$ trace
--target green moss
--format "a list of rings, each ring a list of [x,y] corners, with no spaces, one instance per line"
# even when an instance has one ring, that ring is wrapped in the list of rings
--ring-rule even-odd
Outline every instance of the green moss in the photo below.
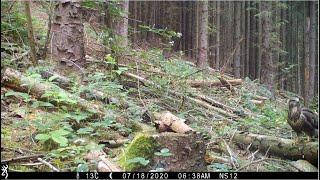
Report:
[[[141,134],[137,134],[133,141],[126,147],[120,156],[119,163],[122,168],[127,171],[131,171],[136,170],[141,167],[142,167],[142,165],[138,163],[128,163],[128,161],[134,158],[138,157],[142,157],[149,160],[153,157],[155,149],[156,149],[156,145],[153,138],[150,136],[143,134],[139,133]]]

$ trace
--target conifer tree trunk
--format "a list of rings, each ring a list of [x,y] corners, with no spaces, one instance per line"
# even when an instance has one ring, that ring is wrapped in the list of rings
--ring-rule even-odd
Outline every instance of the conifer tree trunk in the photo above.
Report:
[[[262,59],[261,66],[262,64],[261,73],[261,81],[267,86],[269,90],[274,91],[274,68],[272,55],[270,39],[271,39],[270,35],[271,31],[271,20],[269,16],[265,14],[264,14],[262,18],[262,28],[263,34],[262,55]],[[269,2],[261,2],[262,8],[265,11],[270,12],[271,10],[271,3]]]
[[[315,49],[316,43],[316,30],[317,26],[316,13],[316,3],[315,1],[311,1],[309,2],[310,12],[310,35],[310,39],[309,43],[310,43],[309,47],[310,47],[309,55],[310,59],[309,70],[309,81],[310,83],[308,96],[310,97],[307,101],[307,105],[309,106],[311,101],[315,94],[314,95],[315,84],[315,80],[316,72],[315,74],[316,68],[316,47]]]
[[[127,47],[128,45],[128,18],[129,2],[128,0],[124,0],[119,2],[119,6],[123,12],[123,17],[115,17],[115,29],[116,35],[120,36],[119,38],[118,45],[121,47]]]
[[[200,6],[199,11],[200,9],[200,16],[199,35],[199,56],[197,62],[197,66],[200,67],[205,67],[207,64],[208,54],[207,56],[208,38],[208,1],[200,1],[202,2],[198,2]]]
[[[30,1],[28,0],[24,2],[25,4],[25,11],[27,19],[28,36],[29,43],[31,51],[31,60],[33,64],[34,65],[38,64],[37,63],[36,53],[34,37],[33,32],[32,20],[31,16],[30,5]]]
[[[235,31],[235,40],[237,43],[240,39],[241,27],[240,21],[241,15],[240,11],[241,7],[241,2],[234,2],[234,9],[235,13],[234,13]],[[236,78],[240,78],[240,52],[241,48],[237,48],[235,53],[234,56],[234,74]],[[234,46],[233,48],[235,48]]]
[[[216,64],[216,69],[220,69],[220,15],[221,17],[220,12],[220,1],[217,1],[217,11],[216,15],[217,21],[217,36],[216,34],[217,38],[216,37],[217,41],[216,56],[215,66]]]
[[[65,0],[58,3],[55,8],[55,16],[54,21],[52,27],[52,43],[53,41],[52,48],[52,54],[57,60],[61,60],[65,59],[68,65],[72,66],[72,65],[76,64],[80,66],[84,65],[85,61],[84,36],[84,27],[81,18],[80,10],[80,6],[79,2],[74,2],[69,0]]]

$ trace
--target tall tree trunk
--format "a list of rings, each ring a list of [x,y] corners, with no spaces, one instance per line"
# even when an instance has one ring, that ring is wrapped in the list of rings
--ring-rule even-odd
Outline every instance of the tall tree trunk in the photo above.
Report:
[[[257,38],[257,41],[258,45],[256,49],[257,49],[257,57],[256,62],[257,60],[256,67],[256,77],[257,79],[261,79],[262,61],[262,52],[263,44],[262,46],[263,41],[262,39],[263,35],[262,24],[262,19],[260,18],[258,18],[257,23],[258,34],[256,38]],[[262,2],[258,2],[257,7],[259,9],[258,12],[265,11],[264,7],[263,9],[262,6]],[[268,2],[266,3],[270,3],[272,2]],[[271,26],[271,24],[268,25]]]
[[[120,37],[118,42],[118,46],[122,47],[127,47],[128,45],[128,18],[129,2],[128,0],[124,0],[119,2],[120,3],[119,6],[123,12],[123,17],[116,17],[115,20],[115,33]]]
[[[28,34],[28,38],[31,51],[31,60],[33,64],[33,65],[37,65],[38,61],[37,63],[36,53],[34,37],[33,32],[32,20],[31,16],[30,5],[30,1],[28,0],[24,2],[25,4],[25,11],[27,19]]]
[[[57,4],[55,8],[55,16],[54,21],[52,27],[52,43],[53,41],[52,47],[52,51],[53,55],[57,60],[61,60],[65,59],[67,62],[67,64],[71,66],[75,64],[82,66],[85,62],[84,36],[84,27],[81,19],[80,10],[80,6],[78,2],[75,2],[67,0],[66,1],[62,1]]]
[[[241,23],[240,21],[241,15],[240,11],[241,7],[241,2],[234,2],[234,13],[235,31],[235,40],[237,43],[240,39],[241,27]],[[234,56],[234,74],[236,78],[240,78],[240,57],[240,52],[241,48],[237,48],[235,53]],[[233,48],[235,48],[234,46]]]
[[[197,66],[200,67],[205,67],[207,64],[208,54],[207,56],[208,40],[208,1],[200,1],[202,2],[198,2],[200,6],[200,16],[199,35],[199,56],[197,62]]]
[[[220,12],[220,1],[217,1],[217,12],[216,10],[217,14],[216,12],[217,24],[217,33],[216,38],[217,42],[216,55],[215,66],[216,64],[216,69],[220,69],[220,15],[221,17]]]
[[[249,10],[245,10],[247,15],[246,18],[246,51],[245,55],[246,53],[245,68],[245,76],[249,76],[249,64],[250,58],[249,54],[250,50],[250,42],[251,44],[250,37],[251,32],[250,29],[250,12]],[[248,2],[250,1],[246,2],[246,8],[250,6],[250,2]]]
[[[256,37],[257,27],[256,29],[257,20],[255,16],[257,13],[255,10],[251,10],[254,11],[251,14],[250,19],[251,17],[250,24],[250,28],[251,28],[250,32],[253,32],[250,35],[250,42],[251,40],[250,47],[250,51],[249,55],[250,55],[249,63],[250,77],[252,79],[256,79],[256,69],[257,67],[255,65],[257,60],[256,57],[256,44],[255,46],[256,41]],[[250,3],[250,7],[254,7],[254,3],[256,2],[248,2]]]
[[[265,14],[264,14],[262,18],[262,27],[263,35],[262,54],[262,59],[261,66],[262,64],[261,73],[261,81],[267,86],[270,91],[274,93],[274,68],[272,56],[271,45],[270,41],[271,39],[271,20],[269,16]],[[263,10],[267,12],[271,12],[271,2],[261,2],[262,8]]]
[[[283,52],[280,56],[280,61],[282,64],[279,71],[280,73],[280,84],[281,90],[285,90],[286,89],[287,75],[285,73],[281,72],[281,70],[283,67],[287,67],[287,61],[286,56]],[[280,34],[281,48],[282,50],[286,50],[287,46],[286,48],[287,41],[285,37],[286,37],[286,25],[281,25],[281,36]],[[287,10],[283,9],[281,11],[281,21],[283,22],[288,19],[286,18]]]
[[[309,52],[310,30],[310,17],[308,16],[306,21],[305,28],[304,40],[305,44],[305,49],[304,66],[304,93],[305,105],[308,104],[308,99],[310,99],[309,94],[308,96],[310,86],[309,81],[310,77],[309,73],[310,69],[309,64],[310,66],[310,56]]]
[[[310,34],[310,46],[309,44],[310,50],[310,59],[309,70],[310,68],[309,77],[310,81],[309,79],[310,84],[309,88],[309,92],[308,94],[310,98],[308,99],[307,100],[307,105],[310,105],[310,103],[315,94],[314,95],[315,83],[315,79],[316,73],[315,75],[316,67],[316,57],[315,59],[316,53],[316,48],[315,50],[316,42],[316,34],[317,22],[318,22],[316,19],[316,6],[317,6],[315,1],[310,1],[310,21],[311,25]]]

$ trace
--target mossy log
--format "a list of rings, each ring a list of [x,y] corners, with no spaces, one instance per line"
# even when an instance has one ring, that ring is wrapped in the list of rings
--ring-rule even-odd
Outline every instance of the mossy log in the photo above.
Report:
[[[51,81],[57,83],[59,87],[64,88],[70,88],[71,84],[71,81],[67,78],[61,75],[51,71],[46,71],[42,70],[44,71],[40,71],[41,77],[44,79],[48,79],[52,77],[53,77],[55,78]]]
[[[156,128],[157,128],[159,132],[165,132],[172,131],[178,133],[186,134],[194,131],[193,129],[183,122],[186,121],[174,115],[171,112],[167,111],[163,111],[165,112],[157,113],[153,113],[154,118],[155,116],[155,120]]]
[[[120,157],[119,163],[122,168],[126,171],[148,171],[154,169],[160,168],[165,171],[187,171],[191,172],[198,171],[206,171],[206,164],[205,160],[206,148],[206,144],[202,139],[202,135],[193,133],[189,134],[184,134],[169,132],[165,132],[158,134],[154,135],[143,133],[145,134],[138,134],[131,143],[127,146],[123,152]],[[144,166],[139,163],[133,163],[133,158],[142,158],[146,159],[149,163]],[[161,154],[161,150],[165,148],[169,149],[169,153],[168,151],[167,154]]]
[[[286,158],[291,160],[295,160],[304,159],[308,161],[314,165],[317,165],[318,159],[318,142],[310,142],[303,144],[294,144],[294,140],[280,138],[272,136],[253,134],[246,132],[238,132],[234,134],[233,139],[232,139],[235,143],[245,145],[247,146],[251,144],[250,148],[259,149],[262,151],[268,151],[268,155],[269,154]]]
[[[77,96],[75,96],[55,85],[50,83],[42,82],[38,80],[31,77],[27,77],[21,74],[20,72],[10,68],[7,68],[4,73],[3,76],[3,84],[7,87],[8,87],[17,91],[29,93],[33,95],[36,99],[47,100],[52,103],[55,104],[60,104],[68,106],[72,106],[73,105],[91,113],[103,116],[104,114],[100,107],[97,105],[91,103],[86,100],[81,98]],[[70,101],[61,101],[59,102],[54,99],[48,98],[44,98],[43,95],[49,91],[53,91],[58,93],[56,94],[65,94]],[[74,104],[70,102],[74,100]]]
[[[315,166],[309,163],[308,161],[304,160],[298,160],[290,163],[292,164],[292,165],[298,169],[303,172],[317,172],[318,170]]]
[[[201,80],[188,80],[187,83],[188,84],[192,87],[206,87],[210,86],[208,87],[215,86],[224,86],[221,82],[220,80],[209,81]],[[240,85],[244,82],[243,81],[242,79],[234,79],[230,80],[226,80],[227,82],[233,86]]]

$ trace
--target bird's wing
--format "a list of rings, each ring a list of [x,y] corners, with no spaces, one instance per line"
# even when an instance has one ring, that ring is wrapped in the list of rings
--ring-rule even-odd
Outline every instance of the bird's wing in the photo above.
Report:
[[[301,111],[302,114],[306,117],[305,120],[308,123],[313,127],[317,129],[318,129],[318,116],[313,112],[311,110],[307,108],[302,108]]]

